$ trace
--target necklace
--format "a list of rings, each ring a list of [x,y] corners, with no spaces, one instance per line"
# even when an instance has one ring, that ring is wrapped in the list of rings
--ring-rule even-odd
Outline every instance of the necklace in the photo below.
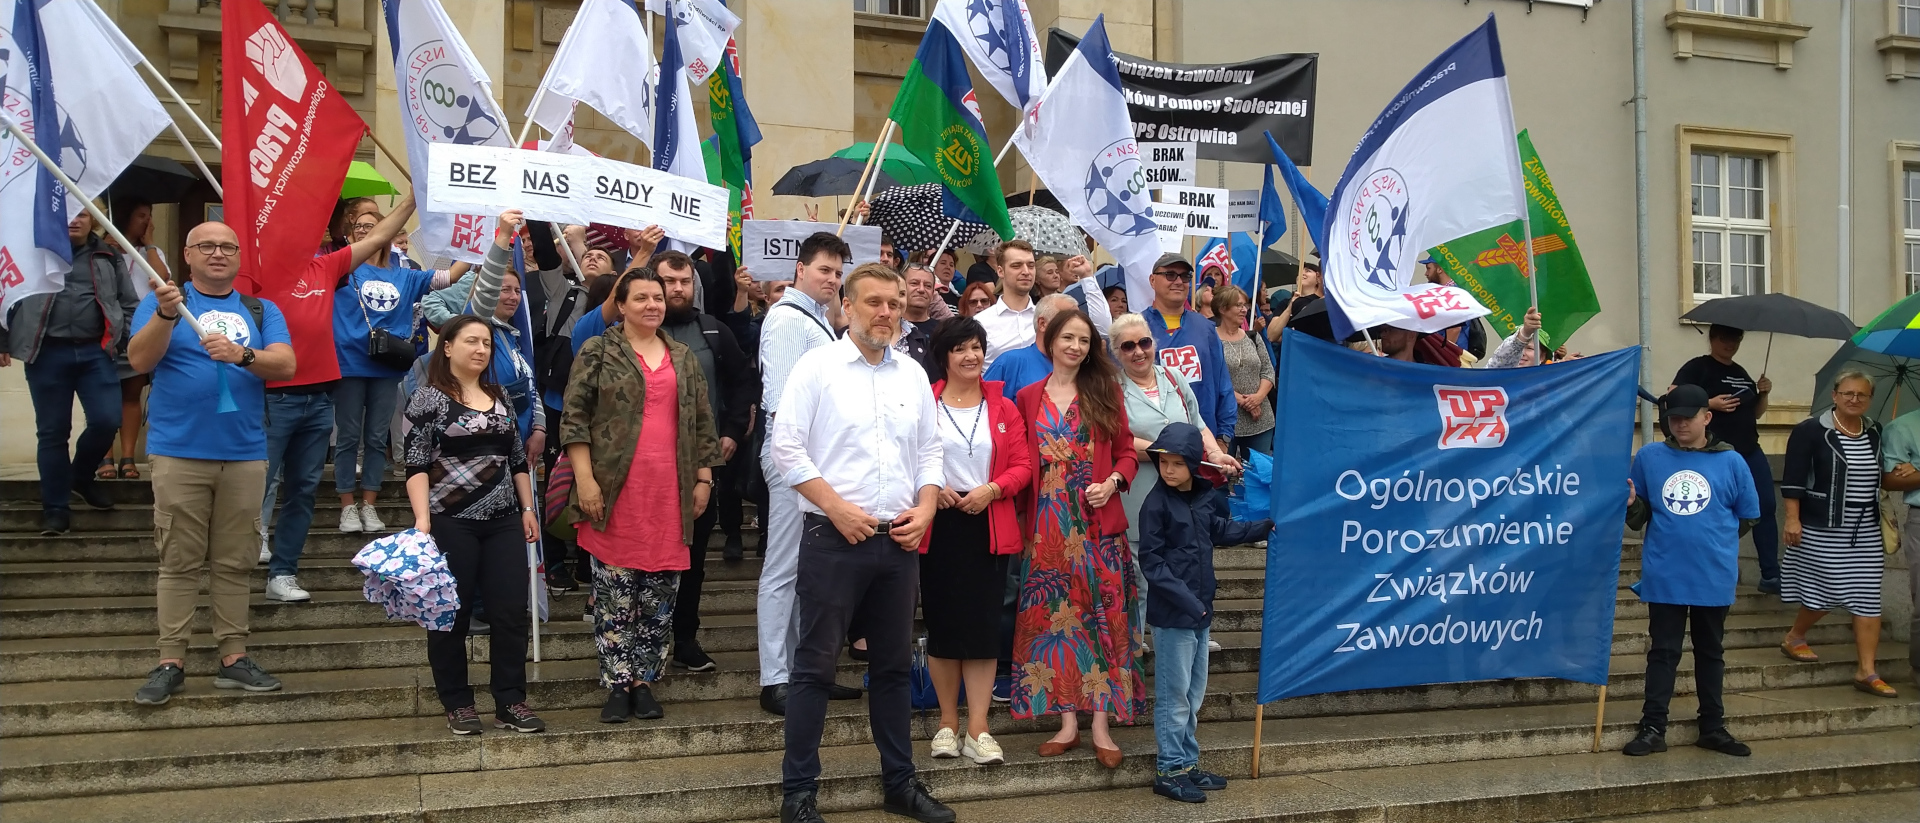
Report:
[[[974,439],[981,418],[984,414],[985,401],[983,396],[981,401],[975,408],[975,415],[971,425],[967,432],[966,437],[968,456],[972,457],[974,453]],[[952,408],[943,398],[939,404],[956,433],[962,431],[952,413]]]
[[[1864,429],[1864,418],[1860,423],[1860,428],[1854,431],[1849,432],[1842,424],[1837,414],[1834,419],[1835,428],[1844,435],[1850,437],[1859,437],[1862,433]]]

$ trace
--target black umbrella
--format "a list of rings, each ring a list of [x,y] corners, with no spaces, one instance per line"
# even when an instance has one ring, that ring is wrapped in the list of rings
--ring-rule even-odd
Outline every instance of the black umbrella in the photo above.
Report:
[[[1288,320],[1287,328],[1296,330],[1308,335],[1335,343],[1331,329],[1331,321],[1327,313],[1326,298],[1313,301]]]
[[[1811,413],[1816,415],[1832,407],[1831,394],[1835,379],[1841,371],[1852,369],[1863,372],[1874,380],[1874,396],[1866,411],[1867,417],[1884,423],[1904,412],[1920,410],[1920,360],[1888,355],[1860,348],[1849,343],[1844,346],[1816,373]]]
[[[860,161],[836,157],[830,157],[793,167],[774,185],[773,194],[815,197],[854,195],[866,166]],[[884,171],[876,170],[878,181],[874,185],[874,191],[882,191],[900,185]]]
[[[1762,374],[1766,373],[1765,362],[1770,362],[1771,334],[1782,333],[1803,337],[1848,340],[1858,329],[1849,318],[1840,312],[1788,295],[1778,293],[1712,299],[1699,305],[1684,315],[1684,320],[1728,326],[1746,331],[1770,333]]]
[[[1038,189],[1030,192],[1017,192],[1006,197],[1005,201],[1009,208],[1027,206],[1031,205],[1049,209],[1062,214],[1067,214],[1067,210],[1051,192],[1045,189]]]
[[[176,203],[184,200],[198,189],[203,190],[201,199],[214,199],[213,191],[191,170],[181,163],[167,158],[141,154],[114,180],[107,190],[108,199],[135,198],[151,203]]]

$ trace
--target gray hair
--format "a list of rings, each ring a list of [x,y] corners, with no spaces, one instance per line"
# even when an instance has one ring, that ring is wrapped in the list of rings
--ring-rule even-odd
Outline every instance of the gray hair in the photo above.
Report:
[[[1147,324],[1143,316],[1137,313],[1126,313],[1113,318],[1109,327],[1109,336],[1117,339],[1124,331],[1131,330],[1136,327],[1143,332],[1148,330]]]
[[[1868,375],[1859,369],[1844,369],[1834,379],[1831,390],[1838,391],[1841,384],[1849,380],[1858,380],[1868,383],[1870,393],[1874,386],[1874,380]]]
[[[1040,299],[1036,304],[1036,317],[1038,322],[1049,322],[1055,316],[1064,311],[1078,308],[1078,302],[1070,295],[1063,293],[1055,293]]]

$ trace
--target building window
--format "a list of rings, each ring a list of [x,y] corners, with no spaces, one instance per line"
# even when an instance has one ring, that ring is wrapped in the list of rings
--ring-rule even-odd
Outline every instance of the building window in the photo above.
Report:
[[[1907,294],[1920,293],[1920,166],[1908,165],[1903,170],[1902,218],[1904,247],[1904,270]]]
[[[856,12],[916,18],[925,18],[929,0],[853,0],[853,5]]]
[[[1762,294],[1769,290],[1769,253],[1771,230],[1768,214],[1767,161],[1765,157],[1697,150],[1691,154],[1690,195],[1691,206],[1692,286],[1696,301],[1720,297]]]
[[[1908,36],[1920,36],[1920,0],[1898,0],[1895,10],[1896,17],[1895,33]]]
[[[1687,10],[1736,16],[1759,18],[1763,16],[1762,11],[1763,0],[1687,0],[1686,6]]]

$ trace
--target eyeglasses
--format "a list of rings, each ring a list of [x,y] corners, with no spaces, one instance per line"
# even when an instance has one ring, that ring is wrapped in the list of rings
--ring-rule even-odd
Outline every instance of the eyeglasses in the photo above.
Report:
[[[351,227],[355,230],[373,230],[377,225],[377,223],[371,222],[365,223],[354,223]]]
[[[1154,342],[1151,337],[1147,337],[1136,340],[1122,341],[1116,346],[1121,353],[1130,354],[1137,350],[1148,351],[1152,350],[1154,346]]]
[[[1191,272],[1172,270],[1163,270],[1161,271],[1154,271],[1154,275],[1163,277],[1174,281],[1191,282],[1194,276]]]
[[[1871,393],[1853,392],[1834,392],[1835,396],[1850,401],[1863,401],[1871,399],[1873,395]]]
[[[217,255],[228,256],[235,256],[241,248],[237,244],[225,243],[204,242],[187,246],[205,256],[212,257]]]
[[[967,305],[983,307],[992,305],[994,300],[990,298],[974,298],[966,301]]]

